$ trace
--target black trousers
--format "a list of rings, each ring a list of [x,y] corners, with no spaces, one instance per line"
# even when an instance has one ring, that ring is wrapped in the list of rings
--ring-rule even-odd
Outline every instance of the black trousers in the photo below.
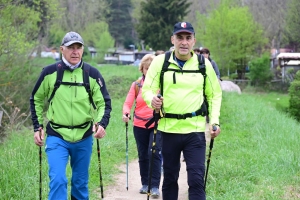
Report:
[[[148,185],[148,178],[150,171],[150,164],[152,153],[152,144],[153,140],[154,128],[147,129],[134,126],[133,129],[136,142],[138,151],[139,162],[140,172],[141,181],[142,185]],[[153,157],[152,173],[151,188],[155,188],[153,187],[159,188],[161,176],[161,133],[158,131],[156,134],[156,142],[154,158]]]
[[[182,151],[184,156],[186,165],[188,182],[189,188],[189,200],[205,200],[206,198],[204,186],[205,166],[205,157],[206,145],[205,136],[204,132],[196,132],[185,134],[178,134],[168,133],[162,132],[162,153],[163,159],[164,177],[162,189],[163,200],[178,200],[178,182],[180,167],[180,157]]]

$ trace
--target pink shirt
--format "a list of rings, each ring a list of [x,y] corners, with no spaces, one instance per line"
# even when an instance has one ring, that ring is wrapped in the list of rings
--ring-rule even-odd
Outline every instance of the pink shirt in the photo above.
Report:
[[[149,108],[145,102],[142,97],[142,87],[139,88],[138,94],[136,100],[135,97],[135,88],[136,84],[137,83],[133,82],[128,93],[125,101],[123,107],[123,114],[125,115],[126,113],[130,114],[131,109],[134,103],[135,100],[136,102],[136,103],[134,111],[133,125],[138,127],[145,128],[145,125],[148,121],[150,119],[153,117],[153,109]],[[143,78],[140,83],[142,86],[144,82]],[[148,128],[151,128],[155,125],[153,124]]]

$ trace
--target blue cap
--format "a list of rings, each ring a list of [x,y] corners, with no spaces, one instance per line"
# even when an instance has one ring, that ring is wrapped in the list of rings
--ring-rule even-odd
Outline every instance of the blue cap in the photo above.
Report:
[[[190,34],[195,34],[193,26],[192,27],[191,23],[187,22],[179,22],[175,24],[174,27],[173,34],[177,34],[183,32],[192,33]]]

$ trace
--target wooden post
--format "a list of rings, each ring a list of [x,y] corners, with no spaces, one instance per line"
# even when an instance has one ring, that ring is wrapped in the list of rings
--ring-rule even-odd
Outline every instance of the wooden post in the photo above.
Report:
[[[3,111],[0,111],[0,128],[1,126],[1,122],[3,114]]]

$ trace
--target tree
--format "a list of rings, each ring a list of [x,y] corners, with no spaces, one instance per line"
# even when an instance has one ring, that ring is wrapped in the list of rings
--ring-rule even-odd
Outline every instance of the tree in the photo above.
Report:
[[[83,1],[79,0],[59,0],[59,6],[63,10],[57,10],[56,14],[57,18],[51,21],[51,25],[50,32],[48,39],[48,44],[55,46],[60,46],[62,38],[66,32],[73,31],[80,33],[80,34],[85,31],[87,26],[94,23],[104,21],[106,16],[109,11],[109,7],[106,0],[87,0]]]
[[[3,63],[6,63],[6,66],[11,66],[8,64],[13,61],[12,57],[20,56],[26,52],[32,45],[33,39],[36,38],[36,32],[38,29],[37,24],[39,20],[38,13],[31,9],[23,5],[22,6],[20,1],[12,2],[8,0],[3,0],[0,6],[0,57],[2,62],[0,62],[2,64],[3,60],[8,59]],[[10,61],[7,64],[6,61]]]
[[[239,6],[247,6],[252,14],[253,17],[256,22],[260,24],[263,28],[265,37],[267,37],[269,42],[268,47],[270,48],[274,48],[278,49],[281,48],[283,36],[285,20],[286,8],[287,1],[277,0],[236,0]]]
[[[250,66],[250,78],[252,83],[256,86],[264,86],[266,83],[272,79],[273,75],[270,69],[270,59],[269,54],[265,54],[260,58],[258,58],[251,61]]]
[[[190,3],[185,0],[167,0],[163,1],[159,0],[148,0],[145,2],[141,2],[141,13],[139,21],[136,27],[140,40],[144,40],[147,45],[156,50],[168,50],[171,45],[170,38],[172,34],[174,24],[178,22],[183,20],[183,19],[187,14]]]
[[[38,43],[37,50],[37,56],[40,57],[42,49],[41,49],[43,44],[44,46],[51,20],[55,20],[56,17],[55,12],[63,10],[60,8],[58,8],[58,0],[23,0],[24,5],[26,5],[36,11],[39,15],[40,20],[37,23],[38,30],[37,39],[37,45]]]
[[[110,34],[108,28],[108,24],[104,22],[95,22],[97,23],[92,23],[87,26],[85,31],[82,32],[82,36],[84,40],[86,48],[89,46],[91,46],[95,47],[97,51],[97,55],[96,60],[98,63],[103,62],[105,53],[106,53],[108,49],[114,46],[114,40],[112,36]]]
[[[128,44],[132,44],[134,42],[133,39],[133,34],[134,29],[131,16],[130,14],[132,10],[133,10],[132,5],[130,0],[111,0],[110,8],[110,12],[107,17],[108,18],[109,30],[112,36],[114,37],[115,41],[115,46],[117,47],[122,45],[126,48],[128,48]]]
[[[223,72],[233,70],[238,70],[240,73],[238,78],[243,78],[245,72],[245,68],[249,61],[259,53],[268,40],[264,36],[263,31],[260,25],[254,21],[253,17],[247,7],[237,7],[223,0],[219,7],[211,12],[207,17],[203,15],[198,15],[198,23],[196,31],[196,39],[205,47],[209,48],[214,59],[218,64],[222,73]]]
[[[300,46],[300,31],[299,33],[300,27],[300,1],[298,0],[290,0],[288,4],[288,6],[286,18],[285,35],[287,43],[291,44],[291,46],[293,46],[294,51],[298,52],[297,51]]]
[[[267,37],[269,42],[268,47],[273,48],[279,49],[282,45],[283,35],[285,20],[287,0],[283,1],[284,0],[232,0],[232,4],[244,7],[248,7],[253,16],[254,20],[258,23],[263,27],[265,36]],[[192,3],[191,10],[186,18],[191,21],[189,22],[196,23],[197,11],[204,15],[208,15],[212,11],[220,4],[221,0],[211,0],[207,1],[191,0]]]
[[[28,56],[30,51],[34,45],[34,41],[36,38],[38,29],[37,24],[40,19],[38,13],[32,9],[22,4],[22,1],[2,0],[0,4],[0,83],[0,107],[4,112],[4,116],[2,121],[4,126],[8,124],[12,126],[16,126],[22,121],[21,119],[25,114],[22,113],[28,108],[28,98],[23,98],[30,95],[28,91],[32,84],[30,76],[31,76],[30,69],[25,65],[28,59]]]

